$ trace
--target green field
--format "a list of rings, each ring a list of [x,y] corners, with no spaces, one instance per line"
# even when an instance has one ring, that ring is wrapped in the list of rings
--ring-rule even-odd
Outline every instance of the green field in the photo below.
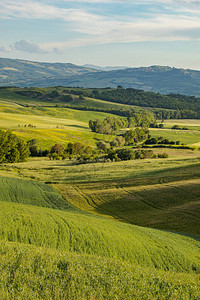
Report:
[[[1,231],[0,239],[60,249],[85,254],[89,254],[119,259],[132,263],[136,263],[144,266],[148,266],[166,270],[172,270],[180,272],[200,272],[199,253],[200,241],[184,236],[168,232],[160,231],[117,222],[103,218],[76,212],[65,206],[64,199],[60,200],[57,194],[58,202],[55,203],[55,195],[50,187],[33,182],[29,182],[28,188],[26,188],[26,181],[7,178],[1,178],[6,187],[7,194],[1,198],[0,224]],[[46,201],[44,202],[45,197],[38,196],[34,206],[30,204],[30,199],[34,200],[34,195],[37,195],[35,187],[42,189],[42,193],[46,191]],[[54,209],[46,208],[47,204]],[[18,194],[15,192],[17,184]],[[29,199],[27,202],[27,206],[24,199]],[[148,249],[145,247],[148,243]],[[20,196],[25,193],[24,197]]]
[[[5,187],[6,193],[1,195],[0,218],[1,233],[0,254],[1,259],[0,268],[1,299],[20,299],[24,298],[31,299],[45,299],[90,299],[94,297],[98,299],[131,299],[135,297],[139,299],[174,299],[174,297],[193,299],[199,295],[200,253],[200,239],[184,235],[126,224],[74,210],[47,185],[32,181],[1,177],[1,188]],[[43,202],[44,195],[48,196],[48,201]],[[38,195],[35,203],[33,195]],[[55,203],[56,196],[60,200]]]
[[[57,209],[67,209],[72,208],[61,196],[61,195],[52,188],[44,183],[33,181],[27,180],[25,181],[20,179],[14,178],[4,177],[0,177],[0,191],[1,189],[0,197],[0,201],[6,202],[10,202],[26,204],[35,206],[52,208]]]
[[[174,141],[179,141],[182,143],[189,145],[194,145],[200,143],[200,130],[179,130],[161,129],[150,129],[150,133],[152,137],[157,137],[157,138],[161,136],[165,138],[166,139]]]
[[[132,300],[133,298],[140,299],[154,299],[158,300],[163,299],[198,299],[200,296],[199,286],[200,282],[200,275],[172,272],[174,271],[164,271],[127,263],[113,259],[108,259],[90,255],[83,255],[66,252],[16,243],[6,242],[0,242],[0,257],[1,261],[0,268],[0,299],[28,299],[32,300],[39,299],[85,299],[106,299],[110,300],[115,299],[123,299]]]
[[[36,139],[38,143],[38,146],[44,149],[52,147],[56,143],[60,143],[65,146],[69,141],[79,141],[94,146],[99,139],[103,139],[109,141],[113,139],[113,136],[103,135],[105,136],[91,132],[88,125],[90,119],[96,118],[97,119],[103,119],[110,114],[105,113],[78,111],[70,109],[58,108],[26,108],[15,105],[8,105],[0,103],[0,129],[9,129],[19,136],[27,140]],[[29,123],[33,126],[28,127]]]
[[[170,299],[192,299],[196,300],[200,298],[200,222],[200,152],[197,147],[193,149],[153,148],[154,153],[168,153],[169,159],[145,159],[127,161],[81,164],[74,160],[51,160],[47,157],[30,158],[25,162],[0,164],[0,300],[41,299],[108,300],[142,299],[151,300]],[[103,119],[110,114],[97,112],[83,111],[60,107],[50,107],[51,103],[41,103],[13,93],[0,90],[0,129],[8,129],[26,140],[36,139],[37,145],[43,149],[50,149],[56,142],[64,145],[70,141],[78,141],[94,147],[98,140],[111,141],[115,137],[91,132],[88,125],[89,120]],[[151,129],[151,135],[157,137],[162,136],[167,139],[198,146],[200,141],[200,120],[167,120],[163,123],[166,129]],[[106,106],[104,101],[86,98],[87,105]],[[189,126],[189,130],[171,130],[172,125]],[[112,103],[113,108],[121,105]]]
[[[67,201],[79,209],[109,217],[125,222],[150,227],[173,230],[198,235],[200,235],[199,227],[200,207],[199,191],[200,167],[199,152],[194,152],[190,150],[181,150],[181,156],[175,156],[170,159],[165,160],[159,159],[140,161],[133,161],[113,163],[103,163],[74,165],[69,161],[51,161],[47,159],[32,159],[25,163],[9,164],[0,167],[0,174],[7,176],[17,176],[20,178],[35,179],[39,181],[47,182],[60,192]],[[178,150],[172,149],[171,154]]]

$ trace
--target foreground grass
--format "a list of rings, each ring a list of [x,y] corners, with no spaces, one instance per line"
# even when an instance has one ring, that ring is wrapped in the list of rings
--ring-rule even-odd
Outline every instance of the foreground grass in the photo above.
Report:
[[[113,258],[149,267],[180,272],[200,273],[200,240],[173,233],[135,226],[110,220],[105,218],[68,210],[65,211],[15,203],[1,202],[0,217],[0,239],[15,242],[23,243],[52,248],[83,254],[90,254],[109,258]]]
[[[142,267],[138,265],[134,265],[112,259],[107,259],[94,256],[72,254],[60,251],[15,243],[1,242],[0,245],[0,299],[28,299],[32,300],[39,299],[89,299],[107,299],[111,300],[116,299],[189,299],[198,299],[200,295],[199,285],[200,281],[199,275],[191,274],[175,273],[171,271],[166,272]]]

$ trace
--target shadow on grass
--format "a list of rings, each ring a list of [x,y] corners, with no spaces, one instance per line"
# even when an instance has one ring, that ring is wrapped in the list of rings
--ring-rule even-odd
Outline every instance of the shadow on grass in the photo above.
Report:
[[[70,125],[63,125],[66,127],[74,127],[84,129],[88,129],[86,130],[90,129],[86,126],[77,125],[73,124],[68,124]]]

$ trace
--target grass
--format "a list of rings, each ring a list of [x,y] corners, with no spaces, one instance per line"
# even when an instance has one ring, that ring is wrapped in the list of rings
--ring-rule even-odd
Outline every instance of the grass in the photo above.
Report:
[[[185,181],[162,184],[132,186],[128,187],[122,185],[129,182],[116,182],[113,184],[97,184],[99,183],[65,185],[61,184],[53,185],[55,189],[61,192],[66,199],[73,205],[79,208],[96,214],[100,214],[108,217],[112,216],[116,220],[148,227],[169,230],[191,234],[200,235],[199,221],[200,215],[200,202],[198,188],[199,188],[200,180],[192,180],[188,181]],[[138,180],[133,183],[136,184]]]
[[[161,159],[138,161],[130,161],[114,163],[107,163],[74,165],[69,161],[50,161],[47,159],[32,159],[25,163],[11,164],[2,165],[0,169],[0,174],[8,176],[16,176],[29,179],[33,178],[42,181],[47,182],[60,192],[66,200],[74,206],[78,208],[92,213],[101,215],[121,221],[138,225],[182,232],[191,234],[200,235],[199,226],[200,208],[199,189],[200,171],[198,153],[187,150],[181,150],[181,154],[186,153],[186,156],[180,156],[165,160]],[[189,156],[192,152],[193,157]]]
[[[159,153],[166,152],[171,156],[167,159],[138,160],[122,162],[87,164],[80,165],[68,160],[58,161],[51,161],[47,158],[33,158],[24,163],[0,164],[0,299],[159,299],[198,299],[200,279],[200,231],[199,227],[200,211],[199,187],[200,181],[200,152],[186,149],[162,149],[152,149]],[[91,133],[88,127],[89,119],[105,118],[108,114],[53,107],[41,107],[39,102],[15,94],[10,91],[0,90],[0,128],[9,129],[27,140],[36,139],[42,149],[50,148],[54,143],[61,143],[65,146],[68,141],[79,141],[94,146],[98,139],[113,140],[112,136]],[[152,136],[162,136],[171,140],[179,140],[189,145],[198,144],[200,137],[198,120],[193,120],[188,131],[161,129],[151,129]],[[107,103],[86,98],[87,105],[101,106]],[[182,120],[167,120],[164,125],[169,127],[173,124],[189,124]],[[118,104],[108,103],[113,108],[119,108]],[[25,124],[32,124],[37,127],[24,127]],[[32,105],[25,107],[27,103]],[[52,103],[44,103],[48,106]]]
[[[167,159],[155,159],[139,160],[104,163],[81,164],[77,164],[68,160],[58,161],[51,161],[47,158],[31,158],[28,162],[11,164],[4,164],[0,166],[0,174],[5,176],[5,174],[18,177],[18,176],[29,179],[34,178],[40,181],[47,182],[64,183],[62,184],[73,183],[107,182],[110,184],[118,180],[122,182],[128,181],[133,186],[137,185],[137,179],[142,178],[142,185],[150,185],[165,182],[170,182],[183,180],[198,179],[199,177],[199,166],[200,162],[199,157],[199,151],[193,152],[187,149],[186,151],[187,155],[189,151],[194,155],[192,156],[180,156]],[[184,150],[180,151],[183,155]],[[133,183],[136,179],[136,184]]]
[[[174,141],[180,141],[180,142],[188,145],[192,145],[200,142],[200,131],[198,130],[179,130],[161,129],[150,129],[150,133],[152,137],[159,137],[161,136],[166,139]]]
[[[48,116],[49,111],[48,109],[44,110],[47,115],[44,115],[40,110],[34,111],[36,113],[31,115],[32,108],[30,110],[30,114],[25,114],[25,111],[22,113],[15,111],[11,113],[0,112],[0,128],[5,129],[9,129],[11,130],[20,137],[24,138],[26,140],[36,139],[38,146],[44,149],[49,149],[56,143],[60,143],[65,146],[69,141],[78,141],[89,144],[89,145],[94,147],[99,139],[103,139],[107,141],[113,140],[114,136],[103,135],[94,133],[90,130],[87,122],[92,116],[91,111],[87,114],[83,111],[78,111],[67,109],[57,109],[57,110],[53,108],[51,112],[52,116]],[[94,113],[92,117],[104,118],[107,114],[99,113]],[[28,124],[33,124],[31,125],[35,127],[27,127]],[[63,118],[58,117],[62,115]],[[79,121],[82,119],[83,121]]]
[[[29,180],[24,181],[20,179],[14,178],[4,177],[0,177],[0,191],[1,189],[0,197],[0,201],[6,202],[10,202],[26,204],[42,207],[47,207],[57,209],[67,209],[72,208],[67,201],[64,200],[61,195],[57,192],[51,187],[43,183],[38,182]]]
[[[74,253],[93,255],[108,258],[112,258],[149,267],[180,272],[196,273],[200,273],[200,241],[189,237],[163,231],[140,227],[118,222],[97,216],[83,214],[67,210],[65,211],[15,203],[1,202],[0,219],[0,226],[1,230],[0,235],[1,240],[16,242],[57,249],[68,251]]]
[[[186,127],[190,129],[199,130],[200,130],[200,120],[196,119],[168,119],[170,120],[165,120],[164,123],[163,123],[166,128],[170,128],[175,125],[180,125],[182,127]]]
[[[27,299],[32,300],[39,299],[84,299],[82,300],[101,299],[111,300],[116,299],[140,299],[145,300],[153,299],[158,300],[171,299],[198,299],[200,295],[199,287],[200,279],[199,275],[180,273],[175,273],[171,271],[164,272],[164,271],[147,268],[143,268],[138,265],[129,264],[112,259],[107,259],[94,256],[82,255],[74,254],[56,250],[15,243],[1,242],[0,245],[0,299]]]

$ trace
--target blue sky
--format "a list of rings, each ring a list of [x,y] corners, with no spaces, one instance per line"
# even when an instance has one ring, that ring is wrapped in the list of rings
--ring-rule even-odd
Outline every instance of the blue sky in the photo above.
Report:
[[[61,62],[69,62],[81,65],[88,63],[105,66],[109,65],[128,66],[133,67],[155,65],[166,65],[185,68],[200,69],[200,1],[184,0],[122,0],[76,0],[72,1],[66,0],[38,0],[34,1],[26,0],[0,0],[0,56],[38,61]]]

